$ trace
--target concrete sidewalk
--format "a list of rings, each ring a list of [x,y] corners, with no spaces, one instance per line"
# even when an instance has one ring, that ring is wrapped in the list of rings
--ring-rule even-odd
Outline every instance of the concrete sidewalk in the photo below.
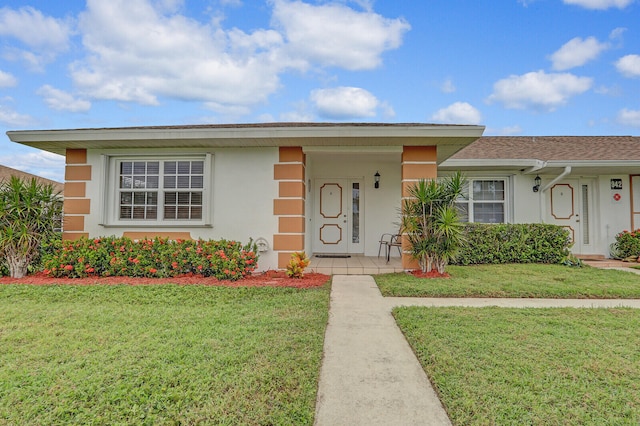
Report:
[[[476,307],[492,306],[522,308],[567,307],[585,308],[624,307],[640,308],[640,300],[493,299],[431,298],[383,298],[372,276],[360,275],[333,275],[329,319],[325,337],[323,363],[321,369],[316,409],[315,425],[451,425],[449,419],[420,364],[391,315],[391,309],[396,306],[453,306]]]
[[[421,366],[395,322],[385,301],[371,276],[345,276],[335,275],[332,282],[331,302],[324,346],[324,357],[321,371],[316,410],[316,425],[451,425],[450,421]]]

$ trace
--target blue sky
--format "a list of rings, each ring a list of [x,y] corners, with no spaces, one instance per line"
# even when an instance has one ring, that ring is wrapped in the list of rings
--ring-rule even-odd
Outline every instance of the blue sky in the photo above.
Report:
[[[640,131],[640,0],[446,0],[422,1],[360,0],[95,0],[66,2],[46,0],[21,1],[3,0],[0,17],[0,164],[62,181],[63,158],[11,143],[4,134],[8,130],[288,121],[418,122],[486,125],[485,135],[638,135]]]

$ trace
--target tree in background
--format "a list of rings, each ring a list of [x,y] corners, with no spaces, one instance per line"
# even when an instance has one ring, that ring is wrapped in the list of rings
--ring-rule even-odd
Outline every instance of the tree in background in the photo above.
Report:
[[[8,265],[11,277],[16,278],[24,277],[32,260],[38,255],[40,245],[51,237],[55,236],[60,225],[62,210],[62,199],[52,184],[39,183],[35,178],[29,179],[21,179],[13,176],[8,180],[0,181],[0,256],[4,257]]]
[[[423,272],[429,272],[435,268],[440,274],[444,273],[445,266],[455,258],[464,239],[462,226],[455,207],[455,201],[462,196],[466,181],[459,171],[455,174],[441,180],[420,180],[409,188],[409,197],[403,200],[402,211],[402,225],[404,236],[408,239],[412,256],[417,259]]]

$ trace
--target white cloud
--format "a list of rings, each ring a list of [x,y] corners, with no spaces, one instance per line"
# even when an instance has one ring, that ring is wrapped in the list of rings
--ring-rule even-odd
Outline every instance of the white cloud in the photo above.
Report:
[[[627,77],[640,77],[640,55],[631,54],[623,57],[618,60],[615,65],[618,71]]]
[[[16,85],[17,85],[17,80],[12,74],[4,72],[0,70],[0,87],[12,87]]]
[[[319,115],[325,118],[344,120],[346,119],[374,117],[380,103],[376,97],[369,92],[363,89],[354,87],[339,87],[328,89],[319,89],[312,91],[310,97]]]
[[[35,121],[32,117],[28,115],[20,114],[8,107],[0,105],[0,123],[3,123],[9,126],[24,127],[32,125]]]
[[[617,121],[621,124],[636,127],[640,127],[640,110],[630,110],[625,108],[620,110],[617,117]]]
[[[456,88],[451,78],[447,78],[442,84],[440,88],[440,90],[444,93],[452,93],[456,91]]]
[[[456,102],[445,108],[439,110],[430,117],[433,121],[441,123],[460,124],[478,124],[483,120],[480,111],[467,102]]]
[[[558,107],[567,103],[570,98],[585,92],[592,87],[593,79],[586,77],[579,77],[569,73],[554,73],[546,74],[543,70],[535,72],[530,72],[523,75],[512,75],[507,78],[497,81],[494,85],[494,91],[487,100],[489,103],[500,102],[507,108],[514,109],[522,109],[529,108],[553,111]]]
[[[91,107],[91,103],[86,100],[74,98],[71,94],[55,88],[49,85],[44,85],[38,89],[36,93],[42,97],[49,108],[60,111],[81,112],[87,112]]]
[[[521,126],[517,125],[513,125],[515,126],[508,126],[501,129],[499,131],[501,135],[512,135],[521,134],[522,130]]]
[[[381,56],[384,51],[397,48],[401,45],[403,34],[411,28],[403,18],[389,19],[370,11],[359,12],[338,3],[332,3],[317,5],[308,4],[297,0],[272,0],[274,8],[272,21],[276,27],[283,29],[287,42],[287,53],[293,58],[304,59],[310,63],[322,66],[335,66],[350,70],[363,70],[376,68],[382,64]]]
[[[63,156],[44,151],[36,151],[38,152],[20,153],[14,153],[10,155],[0,156],[0,164],[23,171],[60,182],[64,182],[64,177],[65,159]]]
[[[603,51],[611,46],[607,43],[601,43],[594,37],[589,37],[583,40],[581,37],[576,37],[563,45],[560,49],[553,53],[550,58],[553,63],[552,68],[556,70],[565,70],[583,65],[589,61],[594,60]]]
[[[301,111],[290,111],[279,114],[279,120],[283,122],[311,122],[315,121],[314,115],[307,112]]]
[[[312,5],[296,0],[271,0],[267,3],[273,7],[272,23],[276,29],[258,29],[248,32],[235,28],[227,30],[220,26],[221,20],[212,19],[207,22],[200,22],[174,11],[183,7],[184,0],[87,0],[87,9],[79,17],[79,29],[87,55],[71,65],[73,83],[85,98],[134,102],[146,105],[159,105],[164,98],[203,102],[207,108],[224,114],[236,116],[247,114],[252,106],[266,102],[269,96],[281,88],[280,75],[288,70],[306,70],[328,66],[336,66],[352,70],[376,68],[382,61],[381,56],[384,51],[398,47],[409,25],[403,19],[388,19],[367,10],[358,11],[338,3]],[[370,4],[369,0],[358,1],[363,8]],[[225,5],[237,5],[236,1],[225,1]],[[337,44],[330,43],[329,39],[340,40]]]
[[[617,85],[607,86],[602,85],[594,88],[594,92],[598,94],[603,95],[615,97],[621,96],[622,95],[622,91],[621,87]]]
[[[39,11],[30,6],[26,6],[16,10],[6,7],[0,9],[0,35],[10,36],[15,38],[32,48],[62,50],[68,47],[70,32],[69,24],[61,20],[45,16]]]
[[[619,9],[623,9],[632,3],[635,0],[562,0],[566,4],[575,5],[583,7],[587,9],[598,10],[605,10],[610,8],[615,7]]]
[[[44,64],[53,60],[57,54],[68,49],[71,32],[71,24],[64,20],[43,15],[40,11],[28,5],[17,10],[6,7],[0,8],[0,36],[14,37],[30,49],[21,49],[13,47],[6,47],[9,58],[15,57],[26,61],[33,69],[41,69]]]
[[[89,0],[87,11],[80,16],[80,28],[83,33],[83,42],[89,54],[85,59],[72,65],[72,75],[74,82],[86,95],[94,98],[136,102],[149,105],[158,105],[160,97],[209,102],[218,107],[248,105],[264,102],[268,96],[279,88],[278,72],[283,69],[277,54],[283,39],[274,30],[259,30],[249,34],[236,29],[227,33],[209,23],[204,24],[177,14],[163,15],[146,0],[115,0],[111,1]]]
[[[613,41],[617,40],[622,39],[624,34],[627,30],[627,28],[623,27],[618,27],[611,31],[609,35],[609,39]]]

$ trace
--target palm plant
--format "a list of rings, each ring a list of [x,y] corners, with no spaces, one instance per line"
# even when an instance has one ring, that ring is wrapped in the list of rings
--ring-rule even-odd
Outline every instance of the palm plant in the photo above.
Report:
[[[466,181],[460,172],[439,181],[433,180],[421,180],[409,188],[409,197],[404,199],[402,209],[402,229],[409,242],[412,255],[419,262],[422,272],[430,272],[435,267],[439,273],[444,273],[445,266],[456,257],[460,246],[464,241],[462,227],[454,204],[457,199],[462,196]]]
[[[11,277],[20,278],[26,275],[30,263],[37,255],[41,243],[56,234],[56,226],[60,219],[62,211],[62,200],[52,184],[39,183],[36,179],[26,180],[13,176],[8,180],[0,181],[0,256],[4,257],[8,265]]]

